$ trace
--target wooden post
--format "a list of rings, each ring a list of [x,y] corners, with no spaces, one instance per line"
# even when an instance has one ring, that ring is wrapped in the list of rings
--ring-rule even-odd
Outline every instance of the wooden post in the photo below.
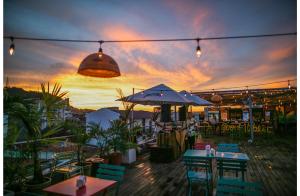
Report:
[[[253,143],[254,139],[253,127],[253,123],[252,108],[252,101],[251,96],[248,97],[249,111],[249,115],[250,125],[250,129],[251,137],[249,141],[251,143]]]

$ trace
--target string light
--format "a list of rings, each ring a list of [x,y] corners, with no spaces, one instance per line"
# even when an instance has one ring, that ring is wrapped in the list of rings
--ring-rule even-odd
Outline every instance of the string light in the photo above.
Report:
[[[198,58],[200,57],[202,52],[201,53],[201,49],[199,43],[200,39],[198,37],[197,39],[197,43],[196,54]]]
[[[100,47],[98,51],[98,57],[101,58],[102,58],[103,54],[103,51],[101,46],[103,42],[104,41],[99,41]]]
[[[290,81],[289,79],[288,81],[288,88],[290,89],[291,88]]]
[[[246,94],[248,94],[248,86],[246,86]]]
[[[276,36],[288,36],[297,35],[297,32],[287,32],[289,33],[285,33],[263,34],[250,35],[228,36],[207,37],[197,38],[181,38],[159,39],[144,39],[122,40],[110,40],[102,41],[104,44],[104,42],[109,43],[125,43],[146,42],[170,42],[187,41],[191,41],[196,40],[198,44],[196,50],[197,57],[200,57],[201,53],[201,49],[199,43],[200,39],[205,41],[216,40],[238,39],[253,38],[275,37]],[[49,38],[45,38],[23,37],[14,37],[14,39],[32,41],[63,42],[84,43],[93,43],[100,42],[97,40],[91,40],[69,39],[65,39]],[[12,55],[14,51],[14,45],[12,44],[10,48],[10,54]],[[4,36],[5,39],[10,39],[13,37],[8,36]],[[99,56],[101,58],[102,54],[99,54]],[[99,48],[99,53],[100,53],[101,50]]]
[[[213,90],[212,95],[215,95],[214,89],[211,90]]]
[[[14,38],[13,37],[9,38],[11,39],[11,44],[9,50],[9,54],[12,55],[15,53],[15,46],[13,42]]]

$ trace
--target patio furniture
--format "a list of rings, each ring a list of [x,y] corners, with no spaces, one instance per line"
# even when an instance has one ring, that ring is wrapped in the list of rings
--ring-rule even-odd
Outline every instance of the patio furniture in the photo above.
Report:
[[[79,166],[75,165],[77,160],[76,159],[76,153],[74,152],[65,152],[61,153],[57,153],[54,158],[55,160],[53,171],[53,173],[60,173],[64,175],[64,179],[68,179],[69,178],[77,175],[82,174],[82,168]],[[58,167],[56,165],[60,162],[66,162],[66,164],[62,166]]]
[[[120,184],[122,183],[125,171],[125,167],[121,166],[112,165],[106,164],[99,164],[99,168],[97,171],[96,177],[99,178],[104,179],[117,181],[117,183],[115,189],[115,195],[118,195]]]
[[[238,145],[239,144],[230,144],[220,143],[222,144],[218,144],[217,147],[217,151],[222,152],[236,152],[236,153],[240,152]]]
[[[224,174],[224,172],[233,171],[236,173],[236,176],[237,178],[240,171],[242,175],[242,179],[244,182],[244,174],[246,171],[247,166],[247,162],[249,159],[249,158],[246,154],[242,153],[226,152],[217,152],[215,158],[216,156],[217,162],[217,168],[219,172],[219,177],[220,179],[223,178]]]
[[[237,195],[256,196],[262,196],[262,189],[261,184],[252,182],[245,182],[237,180],[229,179],[219,179],[217,184],[216,193],[217,196],[230,195]]]
[[[79,196],[88,195],[95,195],[103,192],[105,193],[106,192],[108,188],[113,187],[117,182],[118,181],[102,179],[86,176],[87,180],[85,186],[81,188],[78,189],[76,186],[76,182],[79,177],[80,176],[75,176],[59,183],[50,186],[42,190],[44,191],[51,194],[62,195],[75,195]]]
[[[185,156],[184,159],[185,165],[187,170],[188,188],[188,195],[192,195],[192,184],[197,183],[205,186],[205,191],[207,196],[209,194],[211,190],[212,178],[212,171],[211,164],[210,160],[205,158],[199,157],[193,157]]]

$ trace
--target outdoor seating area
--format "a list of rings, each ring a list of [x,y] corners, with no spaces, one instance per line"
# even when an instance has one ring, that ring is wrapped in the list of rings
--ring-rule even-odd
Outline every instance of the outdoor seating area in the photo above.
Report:
[[[3,111],[2,115],[3,167],[2,187],[4,196],[49,196],[53,195],[72,196],[199,196],[288,196],[297,195],[297,108],[297,1],[219,1],[177,0],[143,1],[53,0],[49,1],[27,0],[3,0],[3,7]]]
[[[230,191],[239,195],[246,194],[250,190],[248,195],[292,195],[296,194],[296,181],[290,181],[296,178],[296,171],[292,168],[296,168],[296,152],[292,152],[296,145],[296,138],[276,138],[273,143],[263,138],[254,146],[246,142],[238,141],[241,153],[247,155],[249,159],[246,165],[246,171],[244,171],[244,180],[242,180],[242,171],[238,172],[238,177],[236,177],[236,170],[226,171],[223,172],[223,178],[220,178],[219,167],[216,161],[212,160],[212,171],[210,171],[212,180],[210,187],[214,195],[226,195]],[[141,195],[186,195],[189,191],[189,187],[187,175],[187,168],[183,157],[171,163],[154,163],[149,161],[149,154],[145,154],[133,165],[127,168],[123,183],[121,187],[120,192],[124,194]],[[237,142],[237,140],[233,140],[229,137],[216,136],[202,141],[205,145],[209,143],[215,147],[219,143],[228,143]],[[206,186],[198,183],[191,185],[192,191],[192,195],[205,195]],[[237,184],[234,188],[230,188],[233,184]],[[203,166],[209,164],[204,161]],[[198,170],[205,173],[207,170]],[[237,188],[239,187],[250,187],[248,188]],[[205,149],[203,153],[206,157]],[[206,179],[206,174],[202,176]]]

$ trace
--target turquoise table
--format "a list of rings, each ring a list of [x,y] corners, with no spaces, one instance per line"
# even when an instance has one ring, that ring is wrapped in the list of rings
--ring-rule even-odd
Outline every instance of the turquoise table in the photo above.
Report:
[[[247,154],[243,153],[239,153],[225,152],[216,152],[216,155],[214,156],[210,154],[211,155],[207,155],[206,152],[206,150],[187,150],[184,154],[183,156],[186,157],[202,158],[213,159],[220,159],[233,160],[242,161],[246,161],[250,160]]]
[[[220,159],[232,160],[241,161],[246,161],[250,160],[247,154],[243,153],[239,153],[227,152],[216,152],[216,154],[215,158]]]

